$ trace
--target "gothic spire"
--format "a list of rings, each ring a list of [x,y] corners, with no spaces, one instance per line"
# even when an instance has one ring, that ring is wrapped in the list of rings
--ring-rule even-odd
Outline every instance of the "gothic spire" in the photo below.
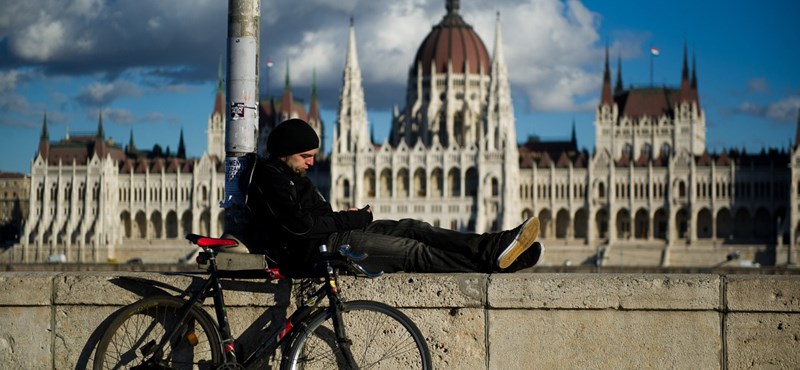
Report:
[[[800,147],[800,109],[798,109],[798,115],[796,131],[795,144],[795,148],[796,148]]]
[[[577,149],[577,141],[576,128],[576,124],[574,118],[573,119],[572,124],[572,128],[571,141],[572,145]]]
[[[691,89],[689,76],[690,76],[688,65],[688,56],[687,45],[688,44],[684,43],[684,50],[681,83],[680,87],[681,91],[681,101],[693,101],[692,93]]]
[[[223,79],[224,81],[223,74],[223,64],[221,55],[219,60],[218,67],[218,74],[217,89],[217,93],[220,94],[224,93],[224,86]]]
[[[683,60],[682,73],[682,81],[688,81],[689,77],[689,72],[687,59],[688,57],[687,47],[687,43],[685,41],[684,46]]]
[[[601,104],[605,105],[609,105],[613,104],[613,98],[611,86],[611,82],[609,64],[609,49],[606,45],[605,56],[605,60],[603,78],[603,82],[601,96]]]
[[[99,120],[98,124],[97,135],[96,133],[97,138],[104,139],[105,137],[103,123],[102,111],[100,111],[99,116]]]
[[[617,78],[615,87],[614,92],[616,94],[621,93],[624,89],[621,70],[622,69],[621,60],[621,56],[618,56],[618,61]]]
[[[284,91],[291,91],[290,71],[289,70],[289,62],[288,57],[286,63],[285,80]]]
[[[49,134],[47,124],[46,112],[45,111],[43,119],[42,132],[40,136],[40,139],[37,153],[42,156],[46,161],[48,156],[49,150]]]
[[[184,135],[183,128],[181,128],[179,143],[177,153],[177,157],[186,159],[186,152],[184,140]]]
[[[130,153],[134,153],[136,150],[136,148],[134,142],[134,136],[133,131],[131,128],[130,135],[128,146],[126,152]]]
[[[333,151],[341,153],[351,153],[368,145],[369,141],[369,134],[367,122],[367,114],[361,75],[357,54],[354,21],[351,16],[350,21],[345,64],[342,77],[343,82],[340,94],[340,102],[337,117],[337,122],[334,133]]]
[[[692,64],[691,79],[691,85],[692,89],[696,90],[697,89],[697,85],[696,64],[696,56],[693,52]]]
[[[41,133],[40,140],[48,140],[49,142],[49,134],[47,124],[47,120],[46,113],[45,111],[43,118],[43,122],[42,131]]]

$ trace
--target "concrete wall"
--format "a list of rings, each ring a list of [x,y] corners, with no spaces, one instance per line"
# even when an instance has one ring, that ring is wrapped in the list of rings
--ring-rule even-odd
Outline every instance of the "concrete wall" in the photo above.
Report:
[[[373,280],[344,278],[340,284],[347,299],[370,298],[402,308],[418,325],[426,336],[437,369],[742,369],[753,368],[800,369],[800,275],[796,275],[568,274],[519,273],[515,274],[394,274]],[[123,273],[25,273],[0,273],[0,362],[3,368],[47,369],[81,369],[92,365],[93,350],[107,317],[120,307],[154,291],[120,278]],[[246,347],[263,328],[291,310],[290,283],[249,280],[226,282],[229,312],[235,333],[243,335]],[[150,278],[179,287],[188,286],[193,280],[187,276],[147,273],[125,273],[123,275]]]

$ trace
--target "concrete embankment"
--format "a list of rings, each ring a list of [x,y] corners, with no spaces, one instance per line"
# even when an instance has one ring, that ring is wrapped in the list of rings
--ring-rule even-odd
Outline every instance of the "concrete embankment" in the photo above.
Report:
[[[393,274],[372,280],[344,278],[340,284],[347,299],[374,299],[400,308],[416,322],[426,337],[437,369],[689,369],[800,368],[800,275],[643,274],[597,274],[521,273],[513,274]],[[179,274],[116,272],[0,272],[0,361],[4,368],[71,369],[91,367],[94,347],[109,316],[122,306],[154,291],[150,288],[118,277],[131,276],[156,280],[182,289],[192,283],[193,278]],[[292,285],[285,281],[239,280],[226,282],[226,301],[235,335],[243,335],[243,345],[253,343],[263,327],[269,326],[293,308]]]

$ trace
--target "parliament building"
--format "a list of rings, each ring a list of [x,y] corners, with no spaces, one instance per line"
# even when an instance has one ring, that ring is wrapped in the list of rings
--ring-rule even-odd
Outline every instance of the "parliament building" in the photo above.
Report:
[[[612,73],[607,51],[596,113],[594,150],[579,149],[573,125],[571,141],[517,140],[516,121],[504,53],[500,17],[496,24],[491,51],[459,12],[459,1],[447,0],[443,17],[423,40],[409,66],[405,102],[394,108],[389,136],[378,143],[371,135],[353,24],[349,30],[338,110],[329,152],[320,157],[313,176],[336,210],[370,204],[378,218],[416,218],[444,228],[480,233],[512,228],[533,215],[542,221],[541,239],[548,248],[543,265],[674,266],[783,266],[797,263],[800,226],[800,153],[797,136],[792,149],[764,149],[756,154],[733,148],[710,152],[706,146],[706,119],[701,100],[696,62],[684,48],[683,66],[675,72],[675,86],[624,86],[621,62]],[[68,262],[123,262],[131,258],[157,258],[159,249],[188,254],[183,237],[188,232],[219,236],[223,230],[225,100],[221,80],[208,123],[208,150],[199,158],[187,159],[181,135],[176,153],[161,149],[137,150],[132,135],[126,147],[105,138],[101,116],[96,134],[50,140],[45,118],[38,150],[31,166],[29,207],[19,243],[3,255],[4,260],[35,262],[62,254]],[[259,153],[263,155],[267,132],[286,118],[301,118],[309,121],[322,136],[324,129],[314,86],[308,104],[294,98],[287,69],[285,89],[279,99],[262,99],[259,115]]]

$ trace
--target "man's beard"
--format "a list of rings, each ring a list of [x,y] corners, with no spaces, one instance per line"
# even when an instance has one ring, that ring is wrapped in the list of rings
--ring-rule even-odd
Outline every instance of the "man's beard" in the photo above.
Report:
[[[294,170],[295,174],[299,176],[300,177],[305,177],[307,173],[307,170],[302,168],[299,168]]]

